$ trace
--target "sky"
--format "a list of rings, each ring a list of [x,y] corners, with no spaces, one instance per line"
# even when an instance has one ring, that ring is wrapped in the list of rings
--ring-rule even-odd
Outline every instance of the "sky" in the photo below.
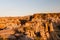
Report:
[[[0,0],[0,16],[20,16],[31,15],[35,13],[40,13],[53,12],[51,13],[56,12],[60,12],[60,0]]]

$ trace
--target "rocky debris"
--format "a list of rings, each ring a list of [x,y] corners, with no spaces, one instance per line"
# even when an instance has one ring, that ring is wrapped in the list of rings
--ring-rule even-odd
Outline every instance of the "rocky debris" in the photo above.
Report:
[[[54,14],[49,13],[47,14],[36,14],[22,17],[0,17],[0,40],[60,40],[60,13],[56,14],[58,13],[52,13]]]

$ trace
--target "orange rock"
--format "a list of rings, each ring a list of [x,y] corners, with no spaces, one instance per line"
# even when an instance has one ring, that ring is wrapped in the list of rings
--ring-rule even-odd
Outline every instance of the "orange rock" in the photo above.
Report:
[[[6,24],[0,23],[0,29],[2,29],[6,27]]]

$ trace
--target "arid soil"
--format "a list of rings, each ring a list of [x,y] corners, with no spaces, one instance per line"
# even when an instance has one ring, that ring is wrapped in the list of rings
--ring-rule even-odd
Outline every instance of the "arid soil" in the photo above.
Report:
[[[43,13],[45,14],[40,13],[42,14],[37,14],[31,15],[20,17],[0,17],[0,40],[60,40],[60,13],[49,13],[47,14]]]

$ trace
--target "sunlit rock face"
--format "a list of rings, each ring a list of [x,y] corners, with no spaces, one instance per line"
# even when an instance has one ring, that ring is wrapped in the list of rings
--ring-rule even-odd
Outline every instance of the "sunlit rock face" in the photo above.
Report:
[[[60,40],[60,13],[47,13],[49,14],[44,13],[42,14],[41,12],[40,14],[28,15],[29,16],[17,17],[0,17],[0,40]]]

